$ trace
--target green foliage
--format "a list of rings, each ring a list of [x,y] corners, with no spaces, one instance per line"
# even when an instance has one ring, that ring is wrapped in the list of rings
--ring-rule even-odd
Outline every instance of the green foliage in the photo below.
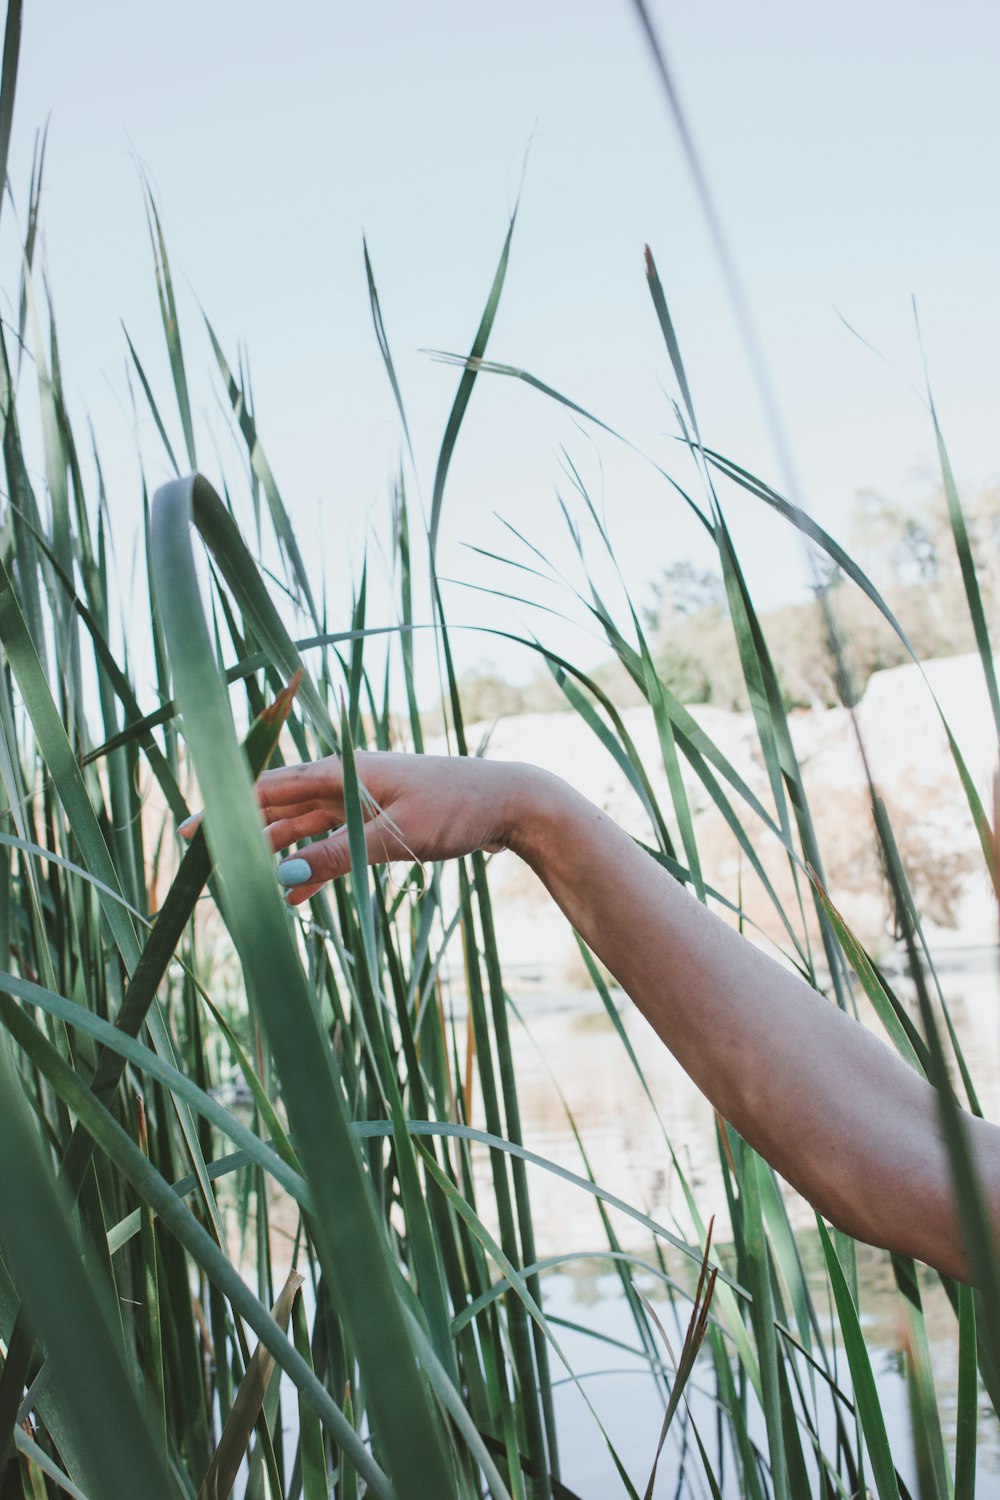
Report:
[[[872,576],[882,580],[882,594],[922,661],[974,651],[978,643],[968,608],[960,556],[953,543],[944,489],[928,486],[928,492],[914,510],[867,491],[858,497],[850,530],[851,552]],[[720,574],[681,559],[670,562],[653,582],[643,614],[657,671],[683,704],[707,704],[733,711],[746,711],[749,699]],[[836,660],[832,658],[822,609],[815,601],[773,607],[760,613],[775,662],[784,708],[834,707],[840,702]],[[906,664],[912,658],[900,635],[861,592],[843,586],[843,577],[833,564],[828,569],[827,599],[839,629],[843,658],[855,694],[861,695],[874,672]],[[523,684],[512,684],[487,665],[466,670],[460,681],[464,709],[472,723],[528,712],[551,712],[567,706],[553,694],[549,674],[540,671]],[[1000,617],[1000,536],[997,523],[1000,498],[993,487],[974,495],[964,514],[986,621]],[[622,707],[643,702],[642,693],[617,658],[611,658],[592,674]]]
[[[415,538],[401,481],[394,496],[390,544],[404,625],[413,623],[412,576],[427,565],[439,614],[433,637],[368,624],[365,584],[350,605],[321,597],[266,458],[247,389],[209,328],[209,341],[249,470],[241,489],[191,476],[161,488],[147,517],[147,569],[121,598],[108,562],[100,474],[84,475],[66,405],[50,307],[36,306],[31,271],[37,180],[22,269],[38,397],[16,384],[0,329],[5,506],[0,541],[0,771],[5,811],[0,843],[0,1450],[4,1497],[72,1495],[104,1500],[244,1493],[250,1497],[575,1497],[561,1480],[553,1390],[563,1345],[546,1311],[545,1276],[565,1258],[538,1258],[531,1195],[555,1178],[599,1203],[605,1250],[621,1271],[639,1348],[664,1399],[662,1470],[718,1496],[732,1478],[747,1496],[856,1494],[869,1468],[881,1495],[900,1490],[861,1332],[852,1243],[827,1236],[824,1296],[837,1310],[836,1340],[822,1320],[773,1172],[720,1121],[719,1148],[734,1241],[712,1243],[674,1142],[663,1138],[696,1230],[691,1244],[593,1179],[581,1121],[579,1174],[524,1147],[504,975],[485,856],[462,861],[454,891],[437,870],[361,868],[295,916],[281,904],[257,823],[251,782],[266,761],[340,750],[345,759],[350,842],[359,848],[364,814],[352,747],[423,743],[413,678],[417,650],[440,650],[446,726],[462,749],[470,686],[456,678],[432,563],[451,459],[479,375],[505,373],[566,401],[534,378],[483,359],[512,243],[508,233],[435,467],[430,537]],[[615,672],[650,713],[672,798],[662,807],[607,685],[531,641],[546,689],[519,704],[565,702],[624,773],[647,817],[652,854],[703,898],[744,919],[744,880],[712,890],[680,766],[686,761],[745,858],[745,881],[773,911],[792,961],[816,986],[849,1004],[854,971],[907,1060],[941,1080],[954,1065],[975,1095],[940,997],[922,997],[921,1033],[835,905],[838,883],[799,771],[785,709],[820,680],[786,649],[779,620],[756,614],[711,483],[701,515],[717,547],[724,587],[675,567],[650,620],[630,605],[618,621],[590,582],[583,601],[605,634]],[[996,1263],[950,1092],[941,1087],[980,1296],[952,1287],[961,1342],[955,1494],[973,1494],[978,1362],[996,1395]],[[732,679],[728,700],[750,702],[771,793],[758,798],[683,705],[721,690],[684,643],[711,624]],[[168,460],[200,449],[164,230],[151,199],[148,218],[174,405],[158,402],[136,349],[130,352]],[[661,1353],[656,1313],[633,1291],[612,1213],[641,1228],[688,1331],[676,1369]],[[921,1472],[951,1484],[919,1300],[903,1272]],[[986,535],[949,489],[948,522],[980,645],[996,587],[972,562]],[[842,625],[857,595],[899,652],[911,647],[867,577],[831,545]],[[880,822],[896,919],[918,946],[905,843]],[[11,6],[0,96],[0,157],[8,144],[20,12]],[[944,541],[933,530],[906,536],[907,556],[945,587]],[[122,663],[142,622],[157,683],[148,703]],[[175,826],[188,812],[196,775],[207,824],[182,858]],[[403,401],[366,251],[375,330],[405,430]],[[700,1381],[718,1405],[716,1432],[701,1434],[685,1402]],[[385,686],[385,643],[404,680],[409,722],[393,715]],[[681,357],[650,256],[650,289],[675,371]],[[653,1478],[630,1473],[608,1440],[622,1495],[652,1494]],[[780,845],[788,879],[779,887],[756,854],[763,836]],[[40,401],[43,452],[25,452],[20,417]],[[440,982],[447,961],[463,970],[467,1020]],[[291,1276],[275,1250],[273,1216],[292,1226]],[[986,847],[991,832],[955,746],[957,768]],[[729,478],[777,508],[782,499],[732,465]],[[589,979],[615,1019],[601,969],[584,953]],[[267,571],[243,540],[246,529],[278,569]],[[639,1088],[654,1099],[621,1027]],[[298,1397],[281,1416],[279,1379]],[[249,1105],[225,1103],[244,1084]]]

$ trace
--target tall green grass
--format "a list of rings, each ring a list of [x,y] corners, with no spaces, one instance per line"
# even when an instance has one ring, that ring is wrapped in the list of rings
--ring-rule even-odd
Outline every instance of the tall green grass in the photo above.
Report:
[[[307,567],[265,450],[247,383],[209,326],[204,330],[247,462],[241,486],[180,473],[202,463],[165,237],[154,201],[148,202],[153,268],[173,389],[153,390],[142,351],[128,348],[173,480],[145,502],[143,605],[116,593],[100,474],[82,462],[65,397],[52,310],[32,277],[41,159],[33,176],[17,300],[26,345],[0,328],[0,407],[6,496],[0,538],[0,862],[0,1457],[3,1499],[223,1496],[236,1484],[249,1497],[563,1497],[553,1384],[566,1375],[560,1325],[545,1315],[545,1277],[563,1261],[538,1262],[531,1199],[554,1176],[597,1202],[604,1236],[665,1414],[644,1473],[630,1472],[607,1439],[622,1496],[652,1494],[657,1446],[684,1428],[656,1490],[768,1497],[904,1494],[864,1339],[854,1244],[820,1225],[827,1281],[818,1299],[771,1168],[721,1121],[718,1146],[734,1240],[715,1244],[666,1128],[662,1150],[678,1172],[697,1234],[689,1244],[593,1179],[581,1119],[578,1175],[524,1147],[507,996],[484,855],[461,862],[455,891],[438,870],[358,870],[295,917],[282,904],[260,833],[251,784],[265,763],[340,751],[347,767],[349,830],[355,845],[364,819],[353,750],[424,744],[415,685],[418,652],[436,653],[451,744],[469,752],[434,558],[451,460],[478,380],[512,375],[579,412],[583,409],[526,372],[485,360],[511,248],[512,223],[458,387],[433,476],[427,535],[414,524],[402,478],[393,497],[391,557],[399,588],[397,618],[371,620],[364,577],[352,603],[327,599]],[[893,896],[920,993],[916,1019],[838,915],[767,639],[726,523],[723,485],[734,485],[799,529],[906,636],[869,579],[821,528],[766,484],[702,444],[664,292],[649,256],[650,296],[684,400],[680,426],[704,482],[695,497],[664,469],[664,483],[698,514],[717,548],[769,791],[759,797],[657,674],[638,610],[617,617],[593,585],[582,600],[649,706],[671,800],[662,806],[621,714],[592,678],[533,639],[569,704],[627,778],[647,816],[652,854],[701,898],[741,913],[742,893],[707,886],[683,764],[700,780],[776,910],[790,963],[845,1008],[864,990],[900,1053],[938,1084],[978,1291],[948,1284],[961,1352],[957,1440],[944,1443],[916,1268],[895,1256],[921,1496],[972,1496],[981,1381],[997,1405],[1000,1328],[996,1258],[949,1081],[957,1073],[970,1108],[979,1108],[876,788],[873,799]],[[673,1363],[655,1309],[636,1292],[617,1214],[643,1227],[686,1336]],[[962,512],[936,421],[955,536],[991,701],[997,702],[990,643]],[[9,142],[19,28],[18,5],[10,6],[0,97],[0,168]],[[409,448],[404,406],[368,251],[364,251],[376,334]],[[758,850],[764,832],[786,850],[796,897],[783,907]],[[143,619],[157,694],[144,699],[122,649]],[[992,830],[954,738],[950,745],[994,881]],[[592,981],[656,1108],[598,966],[584,953]],[[716,1404],[712,1431],[702,1431],[685,1399],[694,1374]],[[175,834],[198,785],[206,826],[185,852]],[[291,1275],[269,1227],[277,1203],[295,1222]],[[434,630],[416,631],[414,581],[430,573]],[[447,964],[463,970],[467,1027],[441,977]],[[297,1393],[291,1424],[278,1403],[282,1375]],[[41,452],[25,452],[21,425],[41,431]],[[488,1187],[472,1169],[475,1151],[489,1152]],[[406,708],[392,702],[386,643]],[[579,498],[611,547],[582,481]],[[249,1107],[223,1102],[238,1079]],[[811,908],[823,951],[809,943]]]

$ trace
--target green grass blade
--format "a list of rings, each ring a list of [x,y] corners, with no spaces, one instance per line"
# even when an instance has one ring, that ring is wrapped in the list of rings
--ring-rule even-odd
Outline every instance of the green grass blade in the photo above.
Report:
[[[228,1500],[239,1470],[261,1416],[267,1392],[277,1368],[275,1358],[263,1344],[258,1344],[237,1393],[208,1470],[199,1489],[197,1500]],[[272,1319],[283,1332],[287,1331],[294,1304],[304,1280],[298,1272],[291,1271],[271,1312]]]
[[[916,1267],[908,1257],[893,1255],[892,1260],[903,1316],[905,1320],[904,1347],[912,1433],[916,1454],[921,1500],[952,1500],[953,1484],[943,1441],[929,1345]]]
[[[0,559],[0,637],[32,721],[39,748],[52,777],[88,868],[107,887],[121,896],[120,883],[92,805],[83,777],[53,698],[6,566]],[[133,969],[139,958],[139,948],[134,926],[120,904],[98,891],[106,920],[127,968]]]
[[[186,815],[186,809],[172,769],[148,730],[152,725],[143,716],[129,679],[118,664],[115,654],[108,642],[105,628],[75,591],[71,576],[64,570],[41,532],[24,517],[23,522],[46,557],[53,574],[65,591],[67,601],[78,614],[90,636],[100,673],[100,686],[103,692],[110,686],[130,718],[135,721],[133,733],[112,736],[107,746],[83,756],[80,761],[81,767],[108,753],[138,740],[175,816],[181,818]],[[156,722],[165,722],[161,715]]]
[[[178,1100],[182,1100],[248,1155],[248,1159],[269,1172],[299,1205],[308,1211],[313,1207],[307,1185],[299,1173],[245,1124],[177,1068],[125,1032],[74,1002],[48,991],[19,976],[0,973],[0,1008],[4,1007],[3,997],[8,995],[59,1019],[75,1030],[94,1037],[109,1053],[113,1052],[169,1090]]]
[[[4,1038],[0,1037],[0,1111],[3,1117],[4,1150],[0,1152],[0,1219],[4,1254],[52,1365],[56,1396],[87,1466],[84,1483],[104,1500],[128,1500],[138,1491],[151,1500],[173,1500],[172,1488],[146,1424],[145,1416],[110,1332],[105,1295],[101,1298],[82,1264],[47,1162],[22,1097],[22,1089]]]
[[[879,1500],[901,1500],[883,1413],[862,1332],[858,1314],[844,1271],[823,1220],[816,1218],[834,1296],[850,1369],[859,1419],[872,1465],[872,1469]]]
[[[2,60],[0,67],[0,203],[6,195],[8,159],[12,127],[21,36],[23,0],[8,0]]]
[[[258,1335],[299,1389],[305,1394],[335,1440],[347,1450],[377,1496],[390,1500],[397,1492],[311,1370],[300,1359],[265,1307],[255,1298],[226,1255],[120,1125],[95,1099],[38,1029],[4,997],[0,996],[0,1011],[9,1032],[83,1122],[101,1150],[112,1160],[144,1201],[176,1237]]]
[[[144,1207],[140,1212],[140,1222],[143,1300],[141,1315],[145,1403],[160,1452],[166,1457],[168,1449],[168,1422],[165,1393],[163,1354],[163,1332],[154,1215]],[[144,1154],[149,1155],[147,1116],[142,1095],[136,1097],[139,1145]],[[108,1234],[108,1252],[110,1257],[112,1243]]]
[[[298,1398],[300,1445],[300,1459],[302,1482],[302,1500],[329,1500],[329,1488],[322,1430],[315,1413],[300,1394]],[[300,1295],[293,1301],[292,1316],[294,1344],[299,1355],[309,1368],[313,1368],[312,1351],[303,1299]]]
[[[760,1366],[761,1398],[767,1431],[772,1483],[776,1500],[791,1500],[787,1457],[783,1433],[779,1371],[779,1356],[775,1327],[775,1312],[768,1247],[763,1225],[759,1179],[768,1170],[767,1166],[750,1147],[744,1145],[741,1155],[743,1166],[741,1199],[745,1214],[744,1235],[748,1288],[752,1297],[750,1312]]]
[[[402,1205],[406,1217],[418,1297],[427,1321],[437,1359],[457,1378],[451,1341],[442,1269],[417,1168],[416,1159],[406,1127],[404,1107],[380,1014],[379,973],[365,837],[361,787],[358,780],[350,725],[345,707],[341,723],[342,758],[353,889],[362,939],[361,976],[370,991],[377,1040],[376,1049],[381,1055],[382,1079],[395,1129],[396,1161]]]
[[[124,1035],[135,1039],[146,1021],[169,962],[207,878],[210,866],[203,835],[199,831],[189,848],[163,908],[137,964],[116,1017],[115,1028]],[[252,726],[245,748],[253,776],[257,775],[270,757],[294,698],[294,685]],[[64,1155],[60,1175],[70,1199],[74,1202],[83,1182],[92,1151],[92,1142],[80,1125],[74,1132]],[[106,1047],[99,1055],[90,1087],[99,1101],[106,1102],[114,1096],[126,1064],[122,1053]],[[18,1388],[23,1381],[31,1351],[31,1340],[16,1341],[4,1373],[5,1389]],[[188,1118],[181,1113],[181,1125],[192,1146],[192,1158],[204,1189],[209,1183],[194,1142]],[[151,1030],[160,1052],[169,1056],[170,1047],[157,1016],[151,1018]],[[206,1192],[210,1214],[215,1206]],[[68,1014],[71,1025],[78,1007]],[[108,899],[114,900],[114,892],[108,891]]]
[[[546,1320],[543,1312],[529,1291],[524,1277],[509,1259],[429,1153],[424,1151],[425,1168],[501,1272],[530,1317],[542,1331],[560,1359],[595,1421],[631,1500],[639,1500],[636,1492],[628,1478],[615,1449],[585,1391]]]
[[[959,1312],[959,1347],[954,1484],[954,1500],[974,1500],[976,1489],[976,1470],[979,1388],[977,1362],[977,1338],[975,1308],[972,1289],[961,1284],[958,1288]]]
[[[35,249],[39,224],[39,212],[46,154],[49,121],[47,120],[40,136],[36,134],[28,199],[28,222],[25,236],[21,294],[19,299],[17,372],[19,377],[24,350],[24,337],[27,313],[25,277],[30,275],[33,269]],[[0,85],[0,102],[3,97],[2,85]]]
[[[690,804],[682,777],[675,736],[668,709],[663,686],[656,672],[644,636],[641,643],[644,686],[653,713],[662,759],[675,812],[678,821],[687,864],[696,896],[704,903],[706,892]]]
[[[869,578],[840,545],[799,507],[786,500],[761,480],[736,464],[710,449],[703,449],[705,456],[710,464],[780,514],[820,548],[866,596],[891,627],[926,681],[923,664],[913,644],[897,618]],[[943,726],[979,838],[985,861],[1000,900],[1000,876],[989,823],[977,788],[935,694],[927,682],[927,688]]]
[[[421,1381],[390,1278],[386,1246],[376,1218],[333,1069],[333,1056],[320,1032],[261,833],[250,779],[236,742],[230,708],[214,662],[200,598],[190,534],[197,491],[218,513],[223,507],[204,480],[193,479],[163,487],[154,500],[153,535],[158,594],[189,746],[206,802],[205,826],[226,901],[228,920],[246,973],[253,975],[254,992],[287,1105],[292,1134],[315,1201],[317,1247],[339,1311],[349,1330],[367,1379],[375,1434],[401,1496],[419,1500],[448,1492],[452,1480],[438,1424]]]
[[[512,1500],[509,1492],[491,1459],[486,1443],[472,1422],[459,1393],[453,1384],[444,1367],[438,1360],[433,1348],[418,1320],[411,1313],[409,1318],[411,1334],[439,1401],[465,1439],[469,1449],[482,1471],[494,1500]]]
[[[366,239],[363,238],[363,254],[373,322],[377,341],[396,403],[402,425],[407,447],[411,462],[415,466],[415,458],[403,400],[392,358],[384,323],[378,294]]]
[[[927,394],[934,430],[937,451],[952,533],[958,556],[968,612],[981,662],[998,741],[1000,741],[1000,695],[992,647],[967,526],[948,452],[940,425],[928,378]]]
[[[141,361],[124,324],[123,331],[129,351],[157,429],[175,475],[180,476],[181,471],[157,404]]]
[[[487,302],[462,374],[446,427],[438,458],[433,487],[428,542],[432,569],[435,560],[446,479],[463,419],[471,397],[477,374],[477,364],[483,359],[495,318],[506,275],[512,238],[517,214],[515,206]]]
[[[258,436],[255,421],[246,390],[236,381],[212,326],[205,316],[206,328],[238,426],[245,442],[251,468],[264,491],[278,543],[290,567],[295,584],[316,626],[321,627],[311,585],[302,555],[276,480]]]
[[[529,1165],[537,1166],[619,1211],[672,1246],[697,1265],[701,1265],[702,1253],[699,1247],[691,1245],[657,1221],[599,1185],[561,1165],[507,1139],[461,1123],[445,1121],[409,1120],[406,1127],[414,1137],[435,1136],[448,1137],[475,1142],[520,1159]],[[392,1123],[382,1120],[354,1121],[353,1129],[360,1139],[391,1133]],[[748,1298],[749,1294],[731,1275],[720,1271],[720,1282],[725,1282],[741,1297]]]
[[[29,525],[40,529],[40,519],[24,460],[13,405],[13,396],[4,341],[0,330],[0,356],[3,379],[3,441],[4,463],[11,502],[11,521],[14,537],[14,546],[11,564],[15,567],[21,590],[21,604],[34,641],[38,642],[43,675],[48,681],[48,668],[41,600],[37,571],[37,556],[33,540],[29,533]]]
[[[662,286],[649,245],[644,249],[647,282],[674,373],[681,391],[690,424],[697,437],[699,450],[701,445],[695,410],[679,345]]]
[[[107,1236],[109,1252],[113,1256],[141,1231],[141,1214],[146,1210],[135,1210],[108,1228]],[[256,1165],[258,1152],[237,1151],[205,1164],[209,1177],[214,1182],[226,1177],[247,1166]],[[171,1184],[174,1192],[179,1197],[189,1196],[198,1190],[199,1182],[195,1174],[189,1174]],[[302,1196],[307,1199],[308,1195],[303,1185]]]
[[[91,1500],[38,1444],[31,1439],[20,1425],[15,1431],[15,1440],[18,1451],[22,1453],[57,1486],[59,1493],[68,1495],[71,1500]],[[49,1491],[44,1491],[43,1496],[47,1498]]]
[[[172,280],[166,246],[157,206],[148,182],[144,179],[147,220],[153,254],[157,291],[161,317],[189,465],[193,471],[197,464],[192,413]]]
[[[288,681],[301,671],[304,675],[299,690],[299,700],[308,711],[319,740],[328,749],[336,749],[336,735],[327,710],[302,662],[297,649],[259,574],[235,523],[216,493],[206,481],[183,481],[192,485],[191,504],[195,522],[246,622],[270,658],[269,665],[279,668]],[[154,572],[159,573],[156,563],[154,546]]]
[[[895,1049],[915,1071],[926,1076],[928,1061],[927,1049],[903,1007],[888,991],[875,966],[834,905],[818,877],[812,872],[813,883],[839,942]]]

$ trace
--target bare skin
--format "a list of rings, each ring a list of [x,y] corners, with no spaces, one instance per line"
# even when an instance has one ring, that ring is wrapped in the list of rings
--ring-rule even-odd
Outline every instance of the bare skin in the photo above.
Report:
[[[677,1059],[726,1120],[828,1219],[858,1239],[911,1255],[953,1276],[969,1279],[934,1090],[885,1044],[743,938],[693,898],[606,815],[557,777],[527,765],[473,759],[376,753],[357,755],[357,773],[381,812],[365,825],[369,861],[442,861],[480,849],[512,849],[538,874],[568,919],[625,990]],[[296,852],[312,877],[287,892],[287,902],[296,907],[350,868],[340,762],[330,758],[264,773],[257,785],[272,850],[281,851],[306,838],[319,839]],[[996,1228],[1000,1233],[1000,1128],[969,1116],[966,1121]],[[181,829],[189,837],[197,818]]]

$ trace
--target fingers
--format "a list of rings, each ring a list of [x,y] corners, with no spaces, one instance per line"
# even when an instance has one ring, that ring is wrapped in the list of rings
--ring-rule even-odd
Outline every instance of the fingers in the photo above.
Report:
[[[277,852],[303,840],[317,837],[344,820],[342,768],[338,757],[330,756],[322,760],[266,771],[258,778],[256,789],[271,849]],[[285,888],[288,904],[296,906],[307,900],[328,881],[340,877],[351,868],[347,829],[341,827],[327,839],[307,845],[305,849],[278,865],[278,879]],[[415,858],[389,817],[381,813],[365,824],[365,838],[368,863]],[[199,810],[179,825],[177,831],[186,840],[191,839],[200,827],[203,815]]]
[[[261,805],[264,819],[269,831],[287,822],[292,822],[319,811],[320,804],[316,800],[279,805]],[[324,820],[302,833],[295,833],[272,845],[274,849],[285,847],[297,838],[322,832],[330,828],[337,820],[328,811],[324,813]],[[188,841],[192,838],[202,823],[203,811],[198,811],[177,826],[177,833]]]
[[[338,824],[340,820],[332,815],[328,806],[318,801],[306,801],[297,803],[262,807],[265,826],[271,827],[283,821],[289,821],[319,810],[324,812],[327,818],[326,828],[329,829]]]
[[[257,780],[255,788],[265,821],[270,826],[284,819],[290,819],[320,807],[326,808],[329,814],[326,828],[344,820],[342,766],[338,757],[331,755],[318,760],[264,771]],[[202,813],[198,811],[179,825],[177,831],[185,840],[193,837],[201,823]],[[368,760],[368,756],[358,755],[358,761]]]
[[[257,780],[256,789],[261,806],[266,810],[304,803],[315,804],[322,800],[336,808],[342,796],[343,782],[341,765],[338,758],[329,756],[320,760],[264,771]]]
[[[314,894],[328,881],[339,878],[349,871],[351,864],[347,827],[343,827],[326,839],[309,845],[278,866],[278,879],[287,889],[286,902],[292,906],[300,905]],[[391,821],[380,814],[365,825],[365,840],[368,863],[375,864],[404,859],[412,860],[414,856]]]
[[[328,810],[320,808],[308,808],[281,817],[269,825],[266,831],[268,841],[273,852],[277,852],[307,838],[311,838],[329,831],[332,821]]]
[[[313,774],[310,783],[293,774],[306,768],[290,768],[287,779],[284,767],[275,772],[264,772],[255,787],[265,822],[270,827],[284,820],[291,820],[318,809],[322,804],[319,795],[318,778]],[[189,841],[194,836],[201,824],[203,813],[200,809],[177,826],[178,834]],[[307,797],[295,795],[297,785],[302,790],[308,790],[313,794]],[[329,815],[325,827],[329,828],[338,818]],[[286,837],[284,844],[274,844],[275,848],[283,847],[294,840]],[[313,828],[311,832],[322,832],[323,828]]]

